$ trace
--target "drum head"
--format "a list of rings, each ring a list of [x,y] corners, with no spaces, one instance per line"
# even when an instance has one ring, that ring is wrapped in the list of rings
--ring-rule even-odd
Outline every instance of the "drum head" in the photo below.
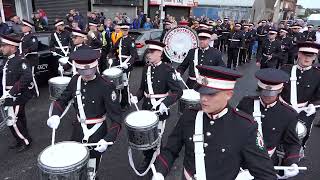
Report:
[[[195,31],[190,28],[186,26],[179,26],[170,30],[165,34],[164,38],[164,42],[167,46],[165,48],[165,55],[172,61],[178,63],[182,63],[185,58],[187,55],[190,49],[197,48],[199,43],[198,37]]]
[[[54,77],[50,79],[49,80],[49,84],[56,84],[65,85],[69,83],[71,79],[71,77],[61,76],[57,76],[59,77]]]
[[[183,94],[181,98],[181,99],[186,100],[195,101],[199,102],[200,100],[200,93],[199,93],[196,91],[192,89],[185,89],[184,91],[183,89]]]
[[[108,76],[114,77],[115,76],[119,76],[122,72],[122,70],[118,68],[114,67],[113,67],[109,69],[105,69],[107,70],[103,71],[103,75]]]
[[[141,111],[136,111],[131,113],[127,116],[125,120],[125,124],[130,127],[135,127],[140,128],[138,127],[144,128],[152,126],[158,122],[158,117],[154,112],[146,110],[139,110]]]
[[[87,158],[88,154],[89,153],[87,148],[81,144],[77,142],[73,142],[69,141],[71,142],[61,142],[56,144],[52,146],[47,147],[45,150],[43,150],[39,156],[39,163],[40,163],[48,167],[57,168],[69,167],[82,161]]]

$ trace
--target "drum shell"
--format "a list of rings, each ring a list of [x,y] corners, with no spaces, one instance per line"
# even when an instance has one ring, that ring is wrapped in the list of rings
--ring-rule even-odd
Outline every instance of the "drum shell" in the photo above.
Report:
[[[179,101],[178,111],[180,115],[182,115],[185,108],[186,109],[200,109],[201,105],[200,107],[200,102],[196,100],[185,99],[181,98]]]
[[[87,170],[87,164],[89,160],[89,151],[86,147],[87,153],[85,157],[80,161],[77,163],[70,166],[62,167],[56,168],[58,167],[51,167],[44,164],[40,161],[40,158],[42,154],[50,146],[45,149],[39,154],[38,159],[39,174],[40,180],[89,180]]]
[[[4,108],[4,104],[0,102],[0,131],[1,129],[4,125],[5,125],[8,118],[8,114],[6,110]]]
[[[155,123],[147,127],[134,127],[130,125],[125,122],[125,125],[127,130],[128,142],[130,147],[137,150],[146,150],[151,149],[157,146],[160,140],[158,126],[159,122],[157,120]]]
[[[114,75],[109,75],[105,74],[105,70],[103,73],[103,76],[107,77],[116,87],[116,89],[122,89],[124,88],[123,79],[123,72],[120,73],[113,76]]]
[[[298,133],[298,137],[301,141],[307,134],[307,128],[302,122],[298,121],[296,129],[297,135]],[[300,123],[300,128],[298,128],[298,127]]]
[[[53,78],[52,78],[48,81],[49,87],[49,99],[55,101],[53,100],[57,100],[61,95],[68,85],[69,83],[70,82],[66,83],[57,83],[52,81]],[[66,77],[64,78],[68,78],[70,77]]]

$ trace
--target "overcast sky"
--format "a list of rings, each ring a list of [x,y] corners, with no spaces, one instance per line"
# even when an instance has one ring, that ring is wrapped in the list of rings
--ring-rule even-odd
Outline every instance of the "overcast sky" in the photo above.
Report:
[[[319,8],[320,10],[320,5],[319,0],[298,0],[298,4],[303,6],[305,8]]]

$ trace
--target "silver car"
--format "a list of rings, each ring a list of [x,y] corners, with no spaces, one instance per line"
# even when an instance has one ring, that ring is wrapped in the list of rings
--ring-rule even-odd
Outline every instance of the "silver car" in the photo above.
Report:
[[[161,33],[162,35],[162,30],[160,29],[152,29],[148,30],[140,29],[134,29],[129,31],[129,35],[133,37],[135,39],[135,43],[137,50],[137,51],[139,58],[139,62],[142,62],[143,64],[144,58],[144,53],[146,48],[145,41],[148,40],[155,40],[160,41]]]

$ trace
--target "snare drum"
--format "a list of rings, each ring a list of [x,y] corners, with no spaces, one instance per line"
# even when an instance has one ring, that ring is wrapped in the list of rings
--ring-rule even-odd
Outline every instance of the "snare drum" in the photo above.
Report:
[[[178,110],[181,115],[185,109],[196,108],[194,109],[200,108],[200,94],[194,90],[192,89],[185,89],[184,91],[183,89],[183,94],[179,101],[179,105]]]
[[[151,149],[157,146],[159,142],[160,138],[159,137],[158,124],[159,122],[158,117],[154,112],[146,110],[142,110],[140,111],[136,111],[131,113],[126,117],[125,121],[125,125],[127,129],[129,146],[133,148],[133,149],[142,150],[146,150]]]
[[[88,180],[87,169],[87,164],[89,160],[89,150],[84,146],[77,142],[67,141],[58,143],[53,146],[49,146],[40,153],[38,157],[38,166],[40,170],[40,180]]]
[[[296,127],[296,131],[298,135],[299,139],[302,139],[306,136],[307,132],[307,128],[302,122],[298,121]]]
[[[107,69],[103,71],[103,75],[107,77],[113,82],[116,87],[116,89],[123,89],[124,85],[123,84],[123,71],[120,69],[116,67],[112,67],[109,69]]]
[[[71,77],[64,77],[60,76],[58,77],[54,77],[48,80],[49,88],[49,92],[50,96],[49,99],[51,100],[55,100],[59,98],[68,85],[71,79]]]

